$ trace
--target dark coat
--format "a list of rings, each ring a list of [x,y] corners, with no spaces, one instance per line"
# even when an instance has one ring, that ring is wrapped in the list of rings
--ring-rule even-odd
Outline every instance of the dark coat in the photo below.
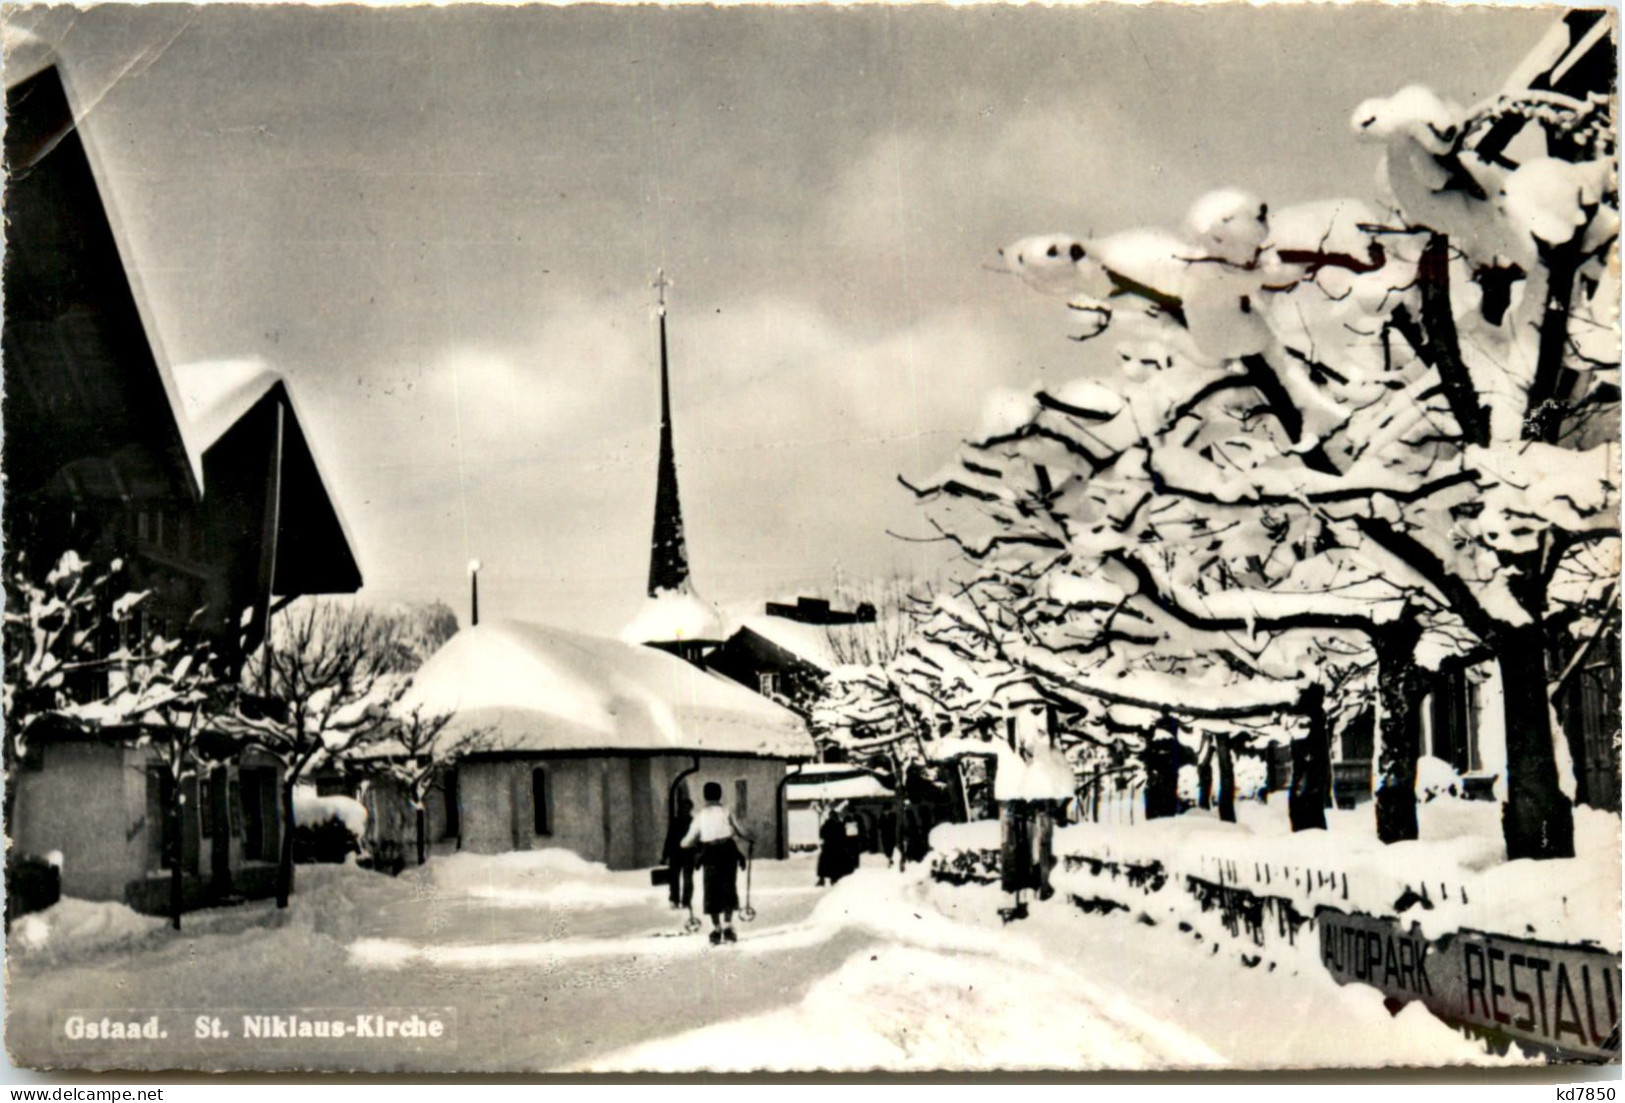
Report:
[[[817,875],[820,879],[837,880],[848,872],[845,853],[847,844],[844,824],[836,817],[828,816],[820,829],[821,846],[817,866]]]
[[[694,853],[681,845],[692,823],[691,809],[670,818],[663,845],[663,859],[666,864],[675,868],[683,868],[692,866],[694,859]]]

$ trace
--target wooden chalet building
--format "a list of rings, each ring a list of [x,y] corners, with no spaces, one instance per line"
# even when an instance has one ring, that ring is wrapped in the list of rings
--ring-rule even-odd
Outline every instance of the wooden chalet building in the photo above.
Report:
[[[92,148],[79,128],[59,71],[51,66],[6,87],[7,259],[4,274],[4,467],[7,481],[4,525],[8,571],[24,560],[37,575],[69,549],[96,565],[121,557],[129,590],[148,591],[135,630],[170,635],[201,630],[235,671],[261,639],[275,603],[306,594],[355,592],[362,580],[348,537],[286,383],[272,372],[241,366],[203,365],[173,374],[158,354],[100,193]],[[150,912],[167,907],[169,842],[164,835],[169,783],[127,733],[53,726],[28,733],[28,751],[12,779],[11,854],[59,857],[63,895],[120,900]],[[270,893],[280,833],[276,764],[249,751],[189,788],[179,829],[187,905]]]

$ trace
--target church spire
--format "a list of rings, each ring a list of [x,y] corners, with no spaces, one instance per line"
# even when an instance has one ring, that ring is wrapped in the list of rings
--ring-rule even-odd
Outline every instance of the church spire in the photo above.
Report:
[[[638,613],[620,635],[628,643],[645,644],[670,652],[690,662],[702,663],[706,654],[724,638],[725,625],[718,609],[695,594],[691,582],[678,489],[672,429],[665,293],[669,285],[662,270],[654,285],[659,292],[658,313],[660,348],[661,421],[655,510],[647,597]]]
[[[654,284],[659,296],[657,309],[659,329],[661,416],[655,511],[647,591],[651,597],[666,592],[689,592],[689,570],[676,471],[671,417],[665,293],[669,284],[661,269]]]

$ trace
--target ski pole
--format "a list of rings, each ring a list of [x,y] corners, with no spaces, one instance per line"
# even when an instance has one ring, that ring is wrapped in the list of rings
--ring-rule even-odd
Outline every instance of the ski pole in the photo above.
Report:
[[[756,914],[751,902],[752,881],[753,875],[754,839],[747,841],[747,886],[745,906],[740,909],[740,919],[744,922],[751,922],[755,919]]]

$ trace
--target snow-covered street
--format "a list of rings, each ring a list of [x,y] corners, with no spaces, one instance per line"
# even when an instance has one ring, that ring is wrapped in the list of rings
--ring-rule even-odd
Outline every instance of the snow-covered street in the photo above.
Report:
[[[714,948],[700,935],[683,935],[678,917],[641,871],[612,874],[557,851],[487,858],[459,855],[395,879],[338,867],[301,869],[301,892],[285,921],[262,904],[192,916],[182,935],[151,927],[120,943],[63,945],[35,926],[32,947],[13,934],[9,1045],[29,1065],[240,1068],[346,1067],[413,1070],[870,1069],[1223,1066],[1320,1063],[1447,1062],[1493,1059],[1416,1005],[1391,1018],[1375,989],[1339,987],[1319,971],[1293,975],[1244,969],[1231,948],[1218,951],[1129,915],[1087,916],[1056,897],[1019,924],[1001,926],[997,890],[934,884],[919,866],[902,875],[875,859],[833,889],[816,889],[810,857],[757,864],[753,898],[759,914],[734,947]],[[109,991],[122,1007],[217,1015],[229,1024],[243,1012],[442,1007],[455,1009],[455,1043],[369,1049],[355,1043],[248,1041],[90,1055],[64,1049],[52,1016],[87,991]]]

